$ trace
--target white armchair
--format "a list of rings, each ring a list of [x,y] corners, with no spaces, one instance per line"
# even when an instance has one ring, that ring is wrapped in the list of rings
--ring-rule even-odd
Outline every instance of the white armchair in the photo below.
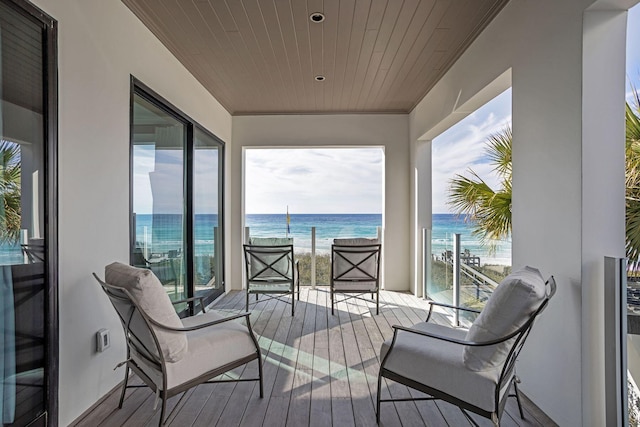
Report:
[[[105,268],[105,282],[93,274],[109,298],[121,321],[124,330],[127,346],[126,371],[119,404],[121,409],[128,386],[129,370],[134,371],[162,402],[159,426],[165,423],[166,399],[202,383],[234,381],[259,381],[261,398],[263,394],[262,364],[260,348],[251,328],[249,313],[225,317],[211,311],[207,313],[200,299],[203,314],[182,319],[178,317],[164,288],[152,271],[119,263],[112,263]],[[211,380],[215,377],[254,360],[258,361],[258,378],[234,380]],[[193,301],[199,298],[192,298],[173,303]],[[246,326],[238,322],[237,319],[245,319]]]
[[[459,310],[474,311],[469,309],[440,304],[432,302],[426,321],[410,327],[394,326],[393,338],[384,342],[380,351],[381,365],[378,378],[377,407],[377,418],[379,423],[381,402],[390,402],[398,399],[381,399],[382,377],[400,383],[429,395],[415,400],[443,400],[458,406],[468,418],[467,410],[490,419],[498,426],[508,396],[516,396],[521,417],[523,417],[517,385],[519,381],[515,373],[515,363],[536,318],[544,309],[556,291],[555,279],[551,276],[546,283],[537,269],[526,267],[511,274],[501,282],[487,302],[486,306],[473,323],[469,331],[430,323],[433,307],[437,305]],[[515,394],[508,394],[512,384]]]

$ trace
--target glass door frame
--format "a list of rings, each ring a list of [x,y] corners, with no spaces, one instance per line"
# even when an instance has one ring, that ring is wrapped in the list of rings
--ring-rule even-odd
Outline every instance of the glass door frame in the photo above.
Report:
[[[196,129],[215,140],[219,145],[218,217],[220,242],[214,243],[221,248],[221,258],[220,287],[211,291],[204,299],[205,304],[208,304],[224,293],[225,283],[224,259],[225,255],[224,250],[225,235],[224,230],[224,180],[225,172],[224,168],[225,146],[224,142],[132,75],[130,83],[131,88],[130,93],[130,190],[129,194],[130,212],[130,262],[133,266],[133,251],[135,247],[136,235],[134,216],[134,122],[134,99],[136,95],[151,103],[185,125],[186,131],[184,161],[184,199],[185,231],[184,252],[186,276],[186,291],[188,299],[195,296],[195,271],[194,267],[195,253],[195,218],[194,195],[194,173],[195,133]],[[190,304],[188,310],[178,314],[182,315],[194,315],[194,306]]]
[[[44,317],[48,323],[45,327],[46,336],[45,363],[45,410],[43,414],[34,419],[30,425],[49,425],[54,427],[58,425],[59,407],[58,393],[59,387],[59,340],[58,277],[59,273],[58,256],[58,74],[57,21],[27,0],[0,0],[20,14],[42,26],[43,70],[43,114],[45,186],[44,209],[46,217],[44,223],[45,246],[46,250],[45,259],[45,309]]]

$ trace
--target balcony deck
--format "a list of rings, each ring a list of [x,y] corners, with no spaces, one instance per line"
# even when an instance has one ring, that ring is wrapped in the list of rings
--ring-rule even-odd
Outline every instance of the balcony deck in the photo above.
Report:
[[[294,318],[290,314],[290,306],[277,300],[261,302],[252,307],[252,322],[263,350],[265,383],[264,398],[260,400],[257,382],[218,384],[204,384],[168,400],[169,426],[186,426],[374,426],[376,386],[379,365],[378,352],[383,340],[393,335],[391,325],[398,324],[409,326],[426,318],[428,303],[405,293],[381,291],[380,315],[375,316],[375,304],[357,300],[339,304],[335,316],[331,316],[328,287],[319,287],[315,291],[303,286]],[[158,426],[159,410],[153,411],[154,396],[147,387],[129,390],[122,409],[117,409],[119,389],[114,390],[72,425],[78,426]],[[457,408],[444,402],[420,401],[418,402],[382,403],[381,426],[468,426],[472,425]],[[520,419],[515,398],[510,398],[501,421],[501,426],[553,426],[554,422],[525,397],[523,401],[525,419]],[[223,296],[214,307],[231,313],[244,309],[244,293],[236,291]],[[390,392],[395,397],[407,397],[416,392],[390,382],[389,390],[383,383],[383,398]],[[246,366],[247,378],[256,374],[256,361]],[[480,427],[493,425],[489,420],[473,416]],[[447,322],[445,316],[438,314],[436,321]],[[242,375],[244,370],[240,367],[233,375]]]

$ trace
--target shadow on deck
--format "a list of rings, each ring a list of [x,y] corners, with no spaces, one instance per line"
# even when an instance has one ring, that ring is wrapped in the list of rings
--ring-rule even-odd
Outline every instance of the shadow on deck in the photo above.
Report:
[[[290,314],[290,306],[276,300],[261,302],[252,307],[252,324],[264,354],[265,396],[260,400],[257,383],[203,384],[168,400],[169,426],[375,426],[375,401],[380,347],[385,338],[392,336],[392,324],[410,326],[426,318],[428,303],[409,294],[384,291],[380,293],[380,315],[375,316],[375,304],[356,300],[339,304],[335,316],[331,316],[328,287],[319,287],[315,290],[302,286],[300,300],[293,318]],[[129,390],[122,409],[117,408],[119,388],[113,391],[71,425],[78,426],[157,426],[160,412],[153,409],[154,396],[147,387]],[[381,426],[471,426],[458,408],[440,401],[383,403]],[[556,424],[524,396],[523,403],[525,419],[520,418],[515,400],[510,398],[501,420],[501,426],[550,426]],[[220,298],[215,304],[214,309],[232,313],[244,310],[244,292],[234,291]],[[390,393],[395,398],[420,394],[396,383],[389,383],[389,388],[383,385],[383,398]],[[257,362],[252,362],[245,367],[232,371],[230,376],[255,375]],[[493,425],[489,420],[474,416],[474,420],[481,426]],[[435,321],[448,322],[444,315]]]

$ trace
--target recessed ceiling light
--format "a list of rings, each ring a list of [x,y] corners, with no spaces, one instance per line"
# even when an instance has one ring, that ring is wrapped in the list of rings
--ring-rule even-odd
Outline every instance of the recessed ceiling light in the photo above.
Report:
[[[320,23],[324,21],[325,20],[325,16],[321,13],[319,12],[315,12],[310,15],[310,20],[315,23]]]
[[[316,77],[315,75],[315,80],[321,82],[325,80],[325,76],[321,75],[317,75]]]

